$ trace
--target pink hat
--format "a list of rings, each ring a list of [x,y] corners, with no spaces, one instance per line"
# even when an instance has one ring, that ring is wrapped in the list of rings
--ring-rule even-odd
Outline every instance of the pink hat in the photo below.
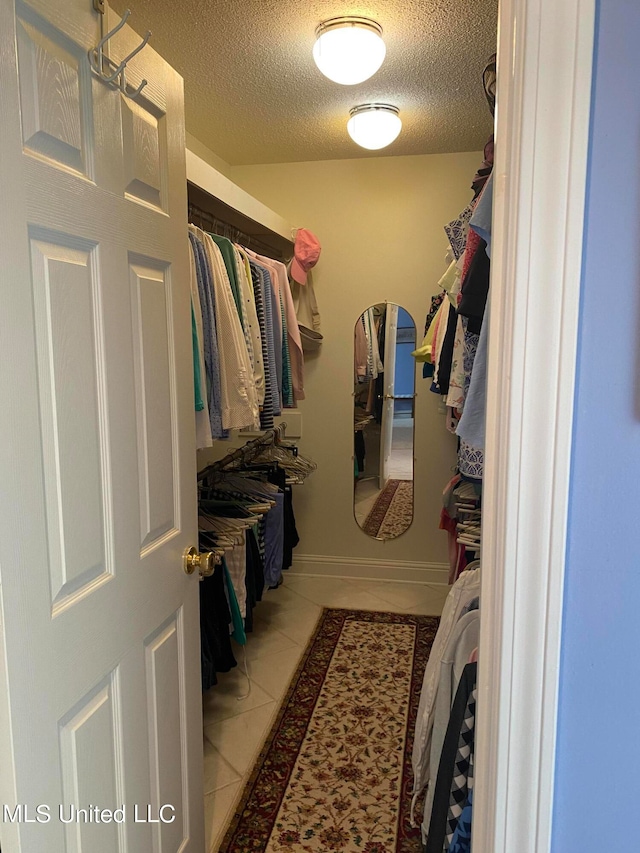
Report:
[[[306,284],[308,271],[316,264],[319,258],[321,250],[320,244],[316,236],[311,232],[303,228],[299,228],[296,234],[294,250],[294,257],[291,264],[291,276],[293,280],[301,284]]]

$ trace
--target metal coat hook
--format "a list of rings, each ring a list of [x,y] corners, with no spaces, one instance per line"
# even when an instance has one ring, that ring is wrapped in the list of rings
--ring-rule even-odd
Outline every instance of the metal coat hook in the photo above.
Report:
[[[123,28],[132,12],[127,8],[118,24],[101,38],[97,46],[88,52],[88,56],[91,67],[95,74],[106,84],[115,84],[126,97],[133,98],[137,97],[148,82],[144,78],[138,88],[134,90],[126,82],[125,69],[130,60],[146,46],[151,36],[151,31],[147,31],[141,43],[118,64],[105,55],[104,49],[108,42],[119,30]]]
[[[119,87],[121,92],[127,97],[131,99],[135,99],[147,84],[148,80],[143,79],[137,89],[133,90],[126,81],[124,68],[121,74]]]
[[[124,68],[124,62],[117,66],[107,57],[105,57],[103,51],[106,44],[126,23],[131,13],[130,10],[126,10],[122,18],[118,24],[101,38],[95,49],[89,51],[89,61],[94,72],[106,83],[112,83]],[[104,67],[105,59],[112,69],[115,65],[115,72],[109,76],[104,74]]]
[[[149,40],[151,36],[151,31],[147,31],[141,43],[129,54],[124,59],[121,64],[123,68],[129,63],[132,58],[136,55],[145,47]],[[130,14],[128,9],[127,12]]]

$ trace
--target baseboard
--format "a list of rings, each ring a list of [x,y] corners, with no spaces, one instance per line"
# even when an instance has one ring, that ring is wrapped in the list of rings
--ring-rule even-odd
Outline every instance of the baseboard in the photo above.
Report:
[[[295,555],[293,565],[286,575],[291,576],[351,578],[355,579],[432,584],[448,585],[449,564],[411,561],[394,561],[366,558],[354,558],[335,556],[313,555]]]

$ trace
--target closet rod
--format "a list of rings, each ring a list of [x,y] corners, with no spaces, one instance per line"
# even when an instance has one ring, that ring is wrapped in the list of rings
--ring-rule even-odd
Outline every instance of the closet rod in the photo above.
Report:
[[[198,482],[202,482],[210,474],[214,472],[223,470],[228,466],[236,461],[240,461],[244,462],[257,455],[262,448],[269,445],[278,445],[285,436],[286,428],[287,424],[283,421],[280,425],[270,430],[263,435],[247,443],[224,457],[208,466],[198,473]]]
[[[242,245],[270,258],[274,253],[273,247],[265,243],[256,237],[245,233],[230,224],[203,210],[189,201],[188,210],[189,222],[199,227],[203,230],[228,239],[232,242]]]

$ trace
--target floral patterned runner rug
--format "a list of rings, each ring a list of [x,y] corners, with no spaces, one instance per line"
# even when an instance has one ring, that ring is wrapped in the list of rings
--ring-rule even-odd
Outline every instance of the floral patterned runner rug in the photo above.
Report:
[[[421,853],[420,831],[409,826],[412,739],[424,670],[439,622],[436,617],[335,609],[324,609],[243,794],[219,853]]]
[[[390,479],[376,500],[362,527],[365,532],[374,537],[386,539],[397,537],[406,531],[411,524],[413,517],[413,481]]]

